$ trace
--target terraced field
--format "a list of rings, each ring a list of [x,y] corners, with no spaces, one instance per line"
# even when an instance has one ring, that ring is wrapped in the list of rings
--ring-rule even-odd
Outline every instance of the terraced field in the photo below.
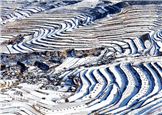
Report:
[[[0,1],[1,5],[1,13],[0,22],[1,26],[0,45],[1,60],[0,61],[1,66],[0,79],[0,114],[3,115],[79,115],[107,115],[111,114],[120,115],[158,115],[162,114],[161,108],[162,106],[162,65],[162,20],[162,1],[138,1],[134,0],[130,1],[114,0],[110,1],[98,0],[66,0],[62,1],[58,0],[46,0],[38,1],[30,0],[24,1],[8,0],[6,1]]]

